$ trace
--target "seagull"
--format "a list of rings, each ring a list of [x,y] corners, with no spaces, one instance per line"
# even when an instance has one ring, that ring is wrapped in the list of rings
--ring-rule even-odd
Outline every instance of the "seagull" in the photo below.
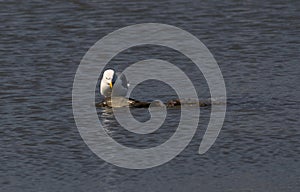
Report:
[[[129,85],[127,80],[124,74],[118,75],[117,75],[113,69],[108,69],[104,71],[103,76],[101,80],[100,86],[100,90],[101,94],[105,97],[126,97]],[[112,93],[112,89],[114,88],[113,95]]]

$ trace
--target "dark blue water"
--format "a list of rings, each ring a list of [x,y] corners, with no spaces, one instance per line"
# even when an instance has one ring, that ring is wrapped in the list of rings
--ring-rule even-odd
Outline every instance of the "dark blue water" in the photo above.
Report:
[[[299,99],[300,93],[299,83],[300,5],[298,1],[267,1],[263,2],[215,1],[171,1],[157,2],[135,1],[124,2],[114,1],[105,2],[72,0],[63,2],[59,1],[10,1],[0,2],[0,67],[0,99],[0,136],[0,191],[170,191],[300,191],[300,161]],[[201,109],[201,117],[197,132],[189,146],[176,158],[161,166],[145,170],[131,170],[120,168],[105,162],[92,153],[80,136],[75,124],[72,111],[72,88],[74,76],[81,59],[89,48],[103,36],[122,27],[145,22],[163,23],[176,26],[188,31],[204,42],[216,59],[223,74],[227,89],[228,101],[226,118],[221,132],[212,148],[203,155],[196,154],[209,118],[210,107]],[[169,110],[169,118],[164,128],[149,138],[130,137],[126,138],[109,111],[98,108],[99,119],[105,121],[111,129],[110,134],[118,141],[126,145],[144,148],[156,146],[170,137],[177,123],[178,110]],[[184,69],[189,61],[175,52],[156,47],[144,47],[127,50],[116,57],[108,64],[120,70],[127,64],[143,59],[158,58],[169,60]],[[137,99],[148,100],[161,98],[166,100],[175,96],[173,91],[167,87],[159,92],[154,91],[156,83],[150,81],[140,86],[140,90],[150,87],[147,92],[135,90],[133,94]],[[199,94],[204,98],[210,97],[204,77],[196,71],[191,76],[197,79],[194,83]],[[147,110],[139,109],[132,111],[141,122],[149,117]],[[98,94],[95,99],[101,99]]]

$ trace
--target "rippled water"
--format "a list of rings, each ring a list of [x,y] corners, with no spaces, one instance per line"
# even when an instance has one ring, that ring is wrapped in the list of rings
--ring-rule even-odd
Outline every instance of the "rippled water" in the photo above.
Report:
[[[72,0],[63,2],[59,1],[0,1],[0,48],[1,52],[0,105],[1,122],[0,135],[1,154],[0,161],[0,191],[299,191],[300,187],[299,159],[300,155],[299,100],[300,93],[299,82],[300,5],[298,1],[267,1],[263,2],[211,1],[168,1],[162,2],[132,1],[128,2],[110,1],[109,2]],[[72,84],[77,67],[88,48],[105,35],[121,27],[144,22],[153,22],[174,25],[190,32],[202,41],[212,52],[220,67],[227,87],[228,103],[225,122],[217,141],[209,151],[203,155],[198,155],[197,151],[209,119],[210,108],[203,108],[197,133],[188,147],[176,158],[164,165],[146,170],[128,170],[106,163],[91,152],[80,136],[75,124],[72,111]],[[194,69],[185,57],[171,50],[159,47],[152,46],[132,48],[121,53],[108,64],[121,71],[129,64],[143,59],[156,58],[164,59],[176,64],[184,70],[194,72],[190,74],[199,94],[204,98],[210,97],[207,86],[200,72]],[[147,137],[129,135],[119,128],[110,111],[106,109],[98,109],[99,118],[109,129],[111,136],[125,145],[143,148],[155,146],[166,140],[174,131],[178,122],[179,112],[175,110],[169,110],[167,122],[158,132]],[[168,86],[149,80],[132,92],[135,98],[145,100],[174,98],[175,94]],[[132,109],[135,118],[144,121],[150,117],[145,109]],[[96,94],[96,101],[101,100],[100,96]],[[158,86],[161,91],[155,91]]]

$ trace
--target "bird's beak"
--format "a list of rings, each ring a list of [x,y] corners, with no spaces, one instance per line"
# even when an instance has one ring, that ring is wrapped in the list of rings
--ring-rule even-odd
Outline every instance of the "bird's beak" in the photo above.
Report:
[[[113,86],[112,82],[109,82],[111,83],[109,84],[111,89]]]

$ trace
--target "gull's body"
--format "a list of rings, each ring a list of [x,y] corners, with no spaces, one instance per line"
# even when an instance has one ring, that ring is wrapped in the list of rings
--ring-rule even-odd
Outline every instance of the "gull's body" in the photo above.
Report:
[[[103,74],[100,85],[100,93],[105,97],[126,97],[128,89],[128,83],[126,77],[122,74],[118,76],[113,69],[107,69]]]

